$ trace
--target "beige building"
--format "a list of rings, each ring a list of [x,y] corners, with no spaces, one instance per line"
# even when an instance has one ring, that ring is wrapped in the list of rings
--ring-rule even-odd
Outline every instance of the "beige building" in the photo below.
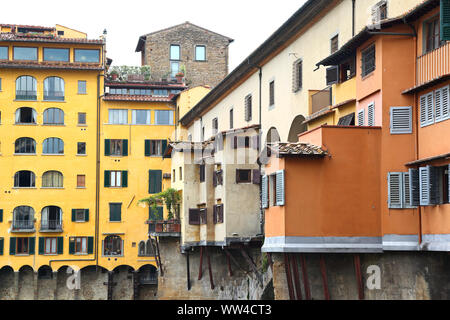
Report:
[[[317,92],[326,88],[326,68],[317,69],[316,64],[339,48],[367,25],[373,25],[375,31],[379,19],[396,17],[417,5],[422,0],[388,0],[384,1],[374,0],[343,0],[339,1],[325,0],[314,0],[308,2],[302,7],[268,39],[247,58],[201,101],[181,119],[181,125],[188,127],[188,134],[192,137],[192,141],[202,141],[212,137],[216,117],[219,131],[244,127],[260,123],[263,136],[262,142],[267,141],[268,132],[273,133],[271,140],[277,140],[295,142],[298,134],[306,130],[305,119],[310,113],[310,101],[311,91]],[[331,106],[337,102],[331,101]]]

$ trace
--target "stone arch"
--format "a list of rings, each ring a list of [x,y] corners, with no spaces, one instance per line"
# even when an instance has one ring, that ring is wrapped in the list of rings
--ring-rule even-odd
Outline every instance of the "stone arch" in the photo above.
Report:
[[[3,300],[13,300],[16,298],[15,283],[15,274],[14,269],[10,266],[3,266],[0,270],[0,289],[1,295],[0,299]]]
[[[158,270],[155,266],[148,264],[140,267],[138,271],[139,279],[139,283],[145,285],[157,285],[158,283]]]
[[[52,278],[53,272],[52,268],[48,265],[43,265],[38,269],[37,274],[38,272],[38,278],[46,279],[51,278]]]
[[[302,133],[307,131],[307,124],[302,123],[305,121],[305,117],[301,115],[297,115],[294,119],[291,125],[290,132],[289,130],[288,142],[292,142],[293,143],[298,142],[298,135]]]
[[[19,270],[19,280],[18,278],[19,286],[19,290],[17,298],[17,300],[32,300],[35,298],[34,291],[34,271],[35,271],[32,267],[28,265],[23,265]]]
[[[266,144],[274,143],[278,142],[282,142],[281,141],[280,135],[278,131],[275,127],[271,127],[267,133],[266,140]]]

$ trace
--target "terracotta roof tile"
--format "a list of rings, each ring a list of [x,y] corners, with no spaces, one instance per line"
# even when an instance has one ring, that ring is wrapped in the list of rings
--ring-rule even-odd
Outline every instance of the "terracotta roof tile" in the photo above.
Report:
[[[84,63],[73,63],[61,62],[31,61],[13,60],[15,61],[5,60],[0,60],[0,68],[14,68],[37,69],[60,69],[83,70],[97,70],[99,71],[104,69],[100,64]]]
[[[279,156],[295,155],[304,156],[319,156],[319,157],[327,155],[327,152],[320,147],[311,144],[305,143],[284,143],[278,142],[280,143],[275,143],[268,146],[271,152],[272,152]]]
[[[103,44],[103,40],[97,39],[72,38],[67,38],[57,37],[53,35],[20,34],[10,33],[0,33],[0,41],[26,42],[31,42],[54,43],[59,43],[82,44],[95,44],[99,45]]]
[[[126,101],[147,102],[172,102],[171,99],[173,95],[172,94],[166,97],[157,96],[139,95],[122,95],[110,94],[106,94],[104,98],[103,97],[104,101]]]

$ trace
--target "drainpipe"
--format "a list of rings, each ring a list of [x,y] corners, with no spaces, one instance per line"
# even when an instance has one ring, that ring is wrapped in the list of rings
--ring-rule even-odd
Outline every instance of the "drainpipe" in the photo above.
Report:
[[[259,129],[258,133],[259,137],[259,144],[258,148],[259,148],[258,152],[262,152],[262,99],[262,67],[258,66],[257,66],[259,70]],[[264,214],[261,200],[260,202],[261,222],[260,221],[261,227],[261,234],[264,234],[264,224],[265,226],[264,218]],[[259,191],[260,197],[261,199],[262,191],[262,182],[260,182],[259,187]],[[262,170],[262,165],[260,161],[258,161],[259,169],[260,174]]]
[[[356,0],[352,0],[352,37],[356,36],[355,35],[355,15],[356,11],[355,13]]]

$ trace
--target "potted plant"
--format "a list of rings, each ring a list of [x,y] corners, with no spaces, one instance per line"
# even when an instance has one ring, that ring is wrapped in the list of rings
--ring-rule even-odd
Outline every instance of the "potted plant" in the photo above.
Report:
[[[113,81],[114,79],[114,81],[117,80],[119,74],[116,70],[112,70],[110,73],[110,75]]]

